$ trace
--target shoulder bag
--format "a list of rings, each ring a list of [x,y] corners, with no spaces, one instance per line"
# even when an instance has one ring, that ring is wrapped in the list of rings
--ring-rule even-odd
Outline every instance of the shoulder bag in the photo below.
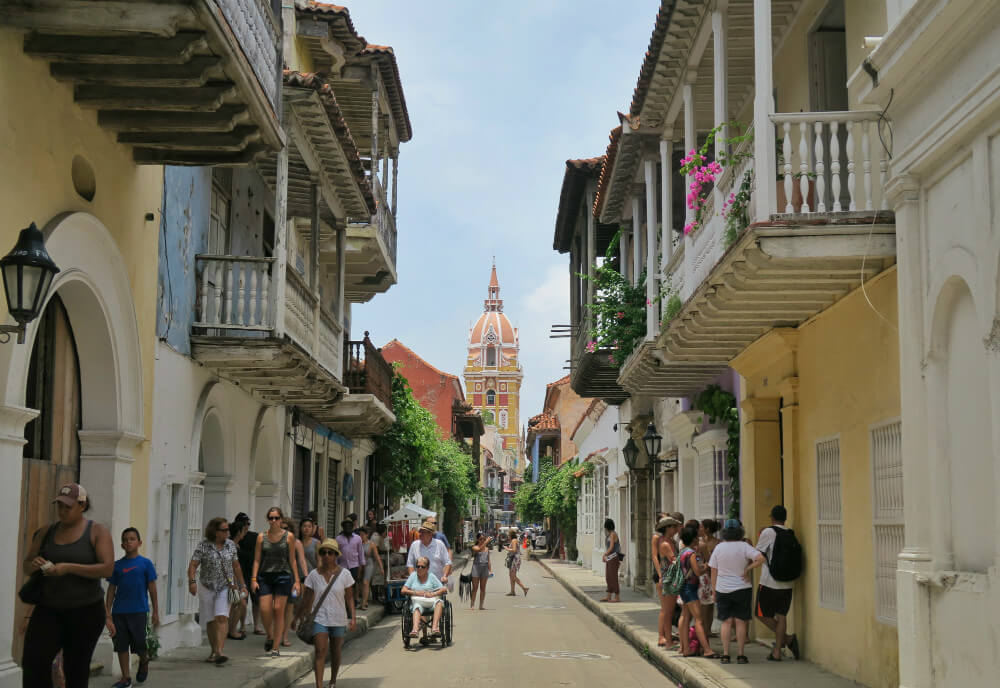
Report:
[[[216,549],[214,545],[211,545],[211,549],[219,559],[223,574],[226,578],[227,584],[227,600],[230,606],[238,605],[242,599],[242,592],[235,587],[234,581],[226,572],[225,559],[220,552]],[[223,550],[227,547],[224,545]]]
[[[23,584],[18,593],[19,597],[23,603],[30,605],[36,605],[41,603],[44,586],[44,575],[40,569],[32,573],[28,579]],[[48,529],[39,548],[38,555],[44,558],[45,546],[58,524],[51,524]]]
[[[323,604],[334,583],[337,581],[345,569],[342,566],[339,572],[333,577],[316,603],[312,610],[304,619],[300,620],[296,632],[297,636],[306,644],[313,645],[315,641],[314,621],[319,609]]]

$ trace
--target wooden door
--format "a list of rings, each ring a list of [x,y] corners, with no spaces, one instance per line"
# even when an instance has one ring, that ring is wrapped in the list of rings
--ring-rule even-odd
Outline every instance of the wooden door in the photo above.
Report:
[[[26,396],[26,406],[39,410],[39,416],[26,425],[23,455],[19,533],[18,562],[24,560],[35,531],[56,520],[56,509],[51,500],[61,485],[79,480],[79,430],[81,426],[80,381],[77,352],[67,313],[57,294],[52,299],[39,320],[38,331],[30,359]],[[17,601],[13,650],[13,657],[20,662],[23,636],[16,631],[25,612],[24,605]],[[16,583],[19,589],[25,577],[19,564]]]

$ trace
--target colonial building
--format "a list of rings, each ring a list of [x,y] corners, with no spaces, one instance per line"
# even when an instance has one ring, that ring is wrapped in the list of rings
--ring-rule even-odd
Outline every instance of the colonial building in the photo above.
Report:
[[[511,476],[521,476],[523,470],[519,416],[520,390],[523,374],[519,360],[519,344],[518,333],[504,312],[495,264],[492,269],[483,312],[470,330],[467,361],[463,373],[466,397],[471,400],[472,408],[479,412],[488,428],[492,426],[496,439],[495,445],[487,444],[494,452],[494,459],[506,473],[508,490]]]

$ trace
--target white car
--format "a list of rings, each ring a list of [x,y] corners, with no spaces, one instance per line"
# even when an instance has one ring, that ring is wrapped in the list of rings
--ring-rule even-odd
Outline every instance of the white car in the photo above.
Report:
[[[547,542],[546,536],[544,533],[540,533],[534,537],[534,549],[545,549]]]

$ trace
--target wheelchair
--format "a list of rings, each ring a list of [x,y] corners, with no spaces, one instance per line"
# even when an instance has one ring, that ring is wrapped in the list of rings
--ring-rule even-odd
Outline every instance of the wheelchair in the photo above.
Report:
[[[443,648],[452,644],[453,638],[453,608],[446,594],[443,598],[444,606],[440,622],[441,637],[439,639]],[[409,601],[401,612],[401,624],[403,647],[409,650],[412,638],[410,634],[412,630],[413,616]],[[423,611],[421,615],[422,622],[420,630],[421,634],[417,639],[421,646],[426,646],[431,644],[438,640],[429,635],[429,630],[432,622],[433,610]]]

